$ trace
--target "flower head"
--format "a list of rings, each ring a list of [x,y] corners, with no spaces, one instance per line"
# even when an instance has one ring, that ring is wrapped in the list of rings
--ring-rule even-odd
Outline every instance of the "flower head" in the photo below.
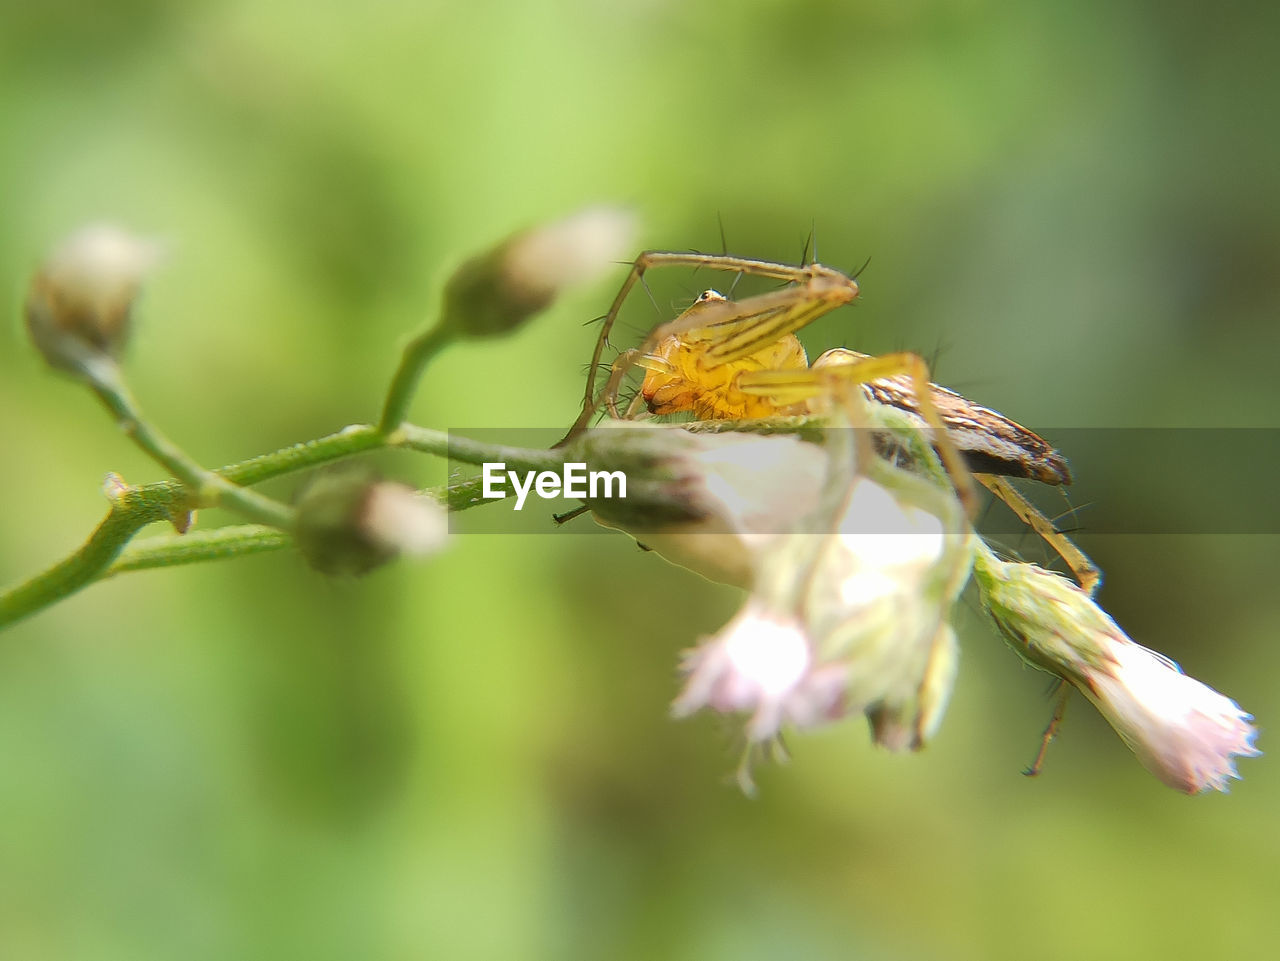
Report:
[[[113,225],[101,224],[84,227],[69,237],[46,259],[32,279],[25,307],[25,319],[32,341],[51,366],[72,373],[81,373],[90,365],[105,363],[117,358],[128,337],[132,308],[144,277],[159,258],[159,245],[132,235]]]
[[[865,713],[871,721],[875,741],[892,750],[920,749],[936,731],[951,690],[958,655],[955,635],[949,623],[952,605],[969,577],[971,533],[958,510],[932,512],[913,496],[923,491],[909,482],[892,489],[863,476],[854,480],[834,535],[823,542],[804,592],[806,621],[819,648],[820,658],[846,665],[845,709],[849,713]]]
[[[1237,777],[1234,758],[1258,755],[1252,718],[1232,700],[1184,673],[1175,662],[1132,641],[1086,593],[1067,579],[1029,564],[1003,562],[984,549],[975,570],[985,605],[1015,649],[1032,664],[1068,680],[1092,702],[1147,769],[1164,783],[1192,795],[1210,789],[1226,791],[1229,778]]]
[[[1125,638],[1109,637],[1106,646],[1106,663],[1087,674],[1083,692],[1095,705],[1148,770],[1167,785],[1192,795],[1209,789],[1227,791],[1229,778],[1238,778],[1233,758],[1261,754],[1253,744],[1257,733],[1249,716],[1232,700],[1182,672],[1178,664]]]
[[[792,520],[792,529],[752,543],[752,593],[741,612],[724,628],[685,658],[686,684],[674,707],[681,717],[700,708],[751,715],[745,730],[750,743],[776,738],[784,724],[805,728],[859,713],[868,716],[876,742],[892,750],[920,749],[935,731],[951,689],[956,663],[956,641],[948,620],[953,602],[968,577],[971,533],[952,497],[933,498],[933,485],[892,469],[876,470],[876,479],[853,472],[846,451],[837,451],[825,468],[828,475],[809,499],[819,506]],[[789,504],[787,488],[776,488],[773,499]]]
[[[783,618],[776,612],[749,603],[716,636],[687,654],[681,667],[690,679],[672,707],[675,715],[682,718],[706,706],[719,712],[751,714],[746,731],[749,742],[761,742],[775,737],[784,722],[805,728],[842,714],[843,668],[815,666],[811,642],[801,621]]]

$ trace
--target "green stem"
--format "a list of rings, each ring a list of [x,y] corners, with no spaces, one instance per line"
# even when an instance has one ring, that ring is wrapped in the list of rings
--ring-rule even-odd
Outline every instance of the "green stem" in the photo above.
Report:
[[[115,502],[107,516],[78,550],[42,573],[0,594],[0,628],[22,619],[79,590],[99,577],[120,552],[125,543],[147,524],[169,518],[182,499],[185,490],[176,484],[152,485],[151,489],[126,489]]]
[[[402,424],[424,369],[428,362],[453,339],[453,331],[442,324],[438,324],[417,337],[406,347],[388,392],[378,427],[379,434],[389,434]]]
[[[291,546],[292,538],[285,532],[259,525],[236,525],[210,530],[194,531],[185,535],[170,535],[148,538],[129,544],[100,576],[99,580],[132,571],[177,566],[267,552]]]
[[[295,514],[292,509],[259,493],[243,488],[198,464],[144,418],[115,366],[110,365],[91,372],[90,383],[94,391],[136,444],[193,492],[197,506],[223,505],[235,510],[250,520],[281,529],[292,529]]]
[[[155,544],[139,545],[137,554],[121,552],[138,531],[149,523],[171,519],[188,505],[188,488],[178,481],[166,481],[123,489],[115,498],[107,516],[80,549],[42,573],[0,594],[0,628],[25,618],[107,576],[132,570],[275,550],[292,542],[286,537],[255,527],[230,528],[241,533],[195,532],[181,537],[157,538]],[[258,483],[281,475],[317,466],[376,449],[400,447],[475,464],[500,460],[519,470],[551,469],[564,461],[560,451],[543,451],[488,444],[407,423],[387,437],[370,425],[354,425],[332,434],[227,466],[210,473],[229,486]],[[451,510],[465,509],[488,501],[479,496],[480,480],[463,481],[435,492],[446,499]]]
[[[424,453],[430,453],[466,463],[481,464],[488,462],[503,462],[510,469],[525,470],[545,470],[559,468],[565,462],[565,453],[559,449],[541,450],[486,443],[458,435],[429,429],[410,424],[404,424],[386,439],[389,443]]]
[[[235,484],[252,485],[287,474],[326,464],[388,446],[388,440],[379,434],[376,428],[369,425],[351,425],[329,435],[292,445],[282,449],[219,468],[214,472]]]
[[[109,362],[84,372],[93,390],[136,443],[181,483],[167,482],[124,489],[115,494],[109,514],[80,549],[42,573],[0,595],[0,628],[30,615],[102,578],[129,570],[188,563],[277,549],[287,545],[297,515],[292,508],[252,490],[248,486],[271,478],[384,447],[403,447],[472,463],[500,460],[523,470],[551,468],[564,462],[557,453],[486,444],[403,423],[425,365],[454,338],[452,327],[441,323],[425,331],[407,346],[391,383],[378,426],[354,425],[336,433],[212,471],[203,468],[142,417],[117,367]],[[126,551],[126,545],[142,527],[156,520],[181,518],[189,509],[221,504],[273,531],[255,527],[233,527],[140,544]],[[451,509],[464,509],[485,501],[478,494],[478,482],[467,481],[444,490]]]
[[[444,502],[451,513],[465,510],[511,496],[514,492],[503,487],[500,498],[483,498],[483,478],[477,477],[446,486],[432,489],[431,493]]]
[[[127,572],[183,565],[276,551],[292,546],[292,539],[283,532],[257,525],[240,525],[190,533],[185,535],[164,535],[133,542],[124,548],[114,562],[102,574],[99,580]],[[446,504],[450,512],[456,512],[496,501],[482,496],[482,478],[473,478],[450,485],[431,489],[430,493]],[[503,487],[501,498],[511,496],[512,492]]]

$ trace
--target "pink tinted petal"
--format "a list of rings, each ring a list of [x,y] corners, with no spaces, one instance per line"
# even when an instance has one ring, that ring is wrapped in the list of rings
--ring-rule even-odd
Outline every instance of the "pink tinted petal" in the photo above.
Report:
[[[1083,689],[1148,770],[1166,784],[1191,795],[1210,789],[1226,792],[1229,778],[1238,778],[1234,758],[1260,755],[1253,743],[1257,733],[1249,716],[1234,701],[1184,673],[1174,663],[1132,642],[1113,639],[1107,652],[1112,662],[1087,676],[1090,686]]]

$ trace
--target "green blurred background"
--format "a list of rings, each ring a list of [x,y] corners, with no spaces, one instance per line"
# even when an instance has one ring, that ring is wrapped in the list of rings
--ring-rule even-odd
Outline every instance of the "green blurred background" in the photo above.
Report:
[[[7,2],[0,17],[0,275],[12,309],[0,337],[0,431],[7,493],[0,514],[0,582],[20,580],[75,547],[105,512],[98,484],[108,469],[136,482],[158,478],[79,389],[41,368],[16,320],[26,276],[52,242],[83,221],[106,218],[172,241],[169,262],[149,289],[127,365],[145,407],[202,462],[221,464],[374,417],[401,343],[431,313],[448,267],[512,230],[600,200],[632,203],[645,219],[641,246],[719,249],[721,219],[732,252],[794,261],[814,228],[823,261],[865,270],[863,302],[806,332],[810,347],[916,348],[937,359],[938,378],[1034,427],[1277,426],[1277,258],[1280,218],[1275,7],[1175,3],[825,2],[370,2]],[[1149,777],[1094,712],[1078,702],[1040,780],[1020,777],[1050,710],[1043,676],[1024,670],[968,601],[962,616],[963,663],[948,720],[924,754],[894,757],[872,749],[860,722],[792,740],[793,762],[761,770],[755,801],[731,787],[732,727],[712,719],[668,720],[678,652],[728,619],[739,597],[638,551],[626,537],[559,534],[460,536],[446,556],[350,582],[322,580],[289,554],[123,578],[94,587],[0,636],[0,956],[7,958],[887,959],[1265,957],[1280,934],[1280,777],[1271,758],[1245,762],[1234,794],[1186,799]],[[1258,715],[1264,750],[1280,712],[1276,536],[1082,536],[1109,576],[1101,599],[1135,638],[1165,652]],[[437,427],[564,427],[574,417],[594,330],[580,326],[608,303],[621,270],[506,341],[454,348],[431,370],[413,419]],[[1274,455],[1245,450],[1196,481],[1095,467],[1076,500],[1126,495],[1158,525],[1280,469]],[[403,457],[384,466],[418,485],[440,480],[440,465]],[[701,276],[668,279],[664,307],[712,282]],[[1259,500],[1260,528],[1275,530],[1274,504]],[[654,320],[641,300],[630,327]]]

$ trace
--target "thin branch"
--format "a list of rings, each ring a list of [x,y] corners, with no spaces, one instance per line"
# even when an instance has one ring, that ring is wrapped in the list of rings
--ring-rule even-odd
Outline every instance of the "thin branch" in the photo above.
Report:
[[[150,523],[168,518],[186,492],[179,484],[153,485],[153,490],[127,489],[113,505],[107,516],[78,550],[40,574],[0,594],[0,628],[24,618],[79,590],[99,577],[118,555],[122,547],[143,527]]]
[[[143,417],[125,382],[114,364],[104,364],[84,368],[89,385],[125,431],[139,447],[190,489],[194,507],[223,505],[240,513],[247,519],[285,530],[292,528],[296,516],[291,508],[257,492],[248,490],[201,466]]]
[[[171,519],[189,506],[189,489],[180,481],[167,481],[125,488],[115,495],[110,512],[81,548],[38,575],[0,594],[0,629],[33,614],[105,577],[125,571],[277,549],[292,543],[287,537],[269,538],[257,535],[238,541],[235,534],[219,535],[217,530],[201,532],[188,552],[163,545],[180,545],[197,536],[197,532],[180,537],[160,538],[137,554],[122,555],[131,539],[147,524]],[[354,425],[332,434],[209,472],[230,485],[252,484],[381,448],[400,447],[474,464],[502,461],[519,470],[553,469],[564,461],[560,451],[544,451],[488,444],[407,423],[388,436],[369,425]],[[479,505],[479,479],[465,481],[438,491],[453,511]],[[254,527],[240,527],[241,532],[261,530]],[[206,558],[202,551],[216,551]]]
[[[443,324],[437,324],[410,342],[405,349],[388,391],[378,428],[380,434],[389,434],[400,426],[404,420],[425,366],[454,338],[453,330]]]
[[[260,525],[237,525],[208,530],[194,531],[185,535],[168,534],[131,542],[97,580],[102,580],[123,573],[191,564],[270,552],[292,547],[292,538],[284,532]],[[511,496],[512,492],[503,487],[500,498],[485,498],[481,496],[483,485],[481,478],[474,478],[432,489],[428,492],[447,505],[450,512],[457,512]]]
[[[97,580],[104,580],[118,574],[149,569],[172,567],[274,551],[291,546],[294,540],[285,532],[261,525],[237,525],[208,530],[194,531],[184,535],[166,535],[142,539],[126,546],[115,560]]]

